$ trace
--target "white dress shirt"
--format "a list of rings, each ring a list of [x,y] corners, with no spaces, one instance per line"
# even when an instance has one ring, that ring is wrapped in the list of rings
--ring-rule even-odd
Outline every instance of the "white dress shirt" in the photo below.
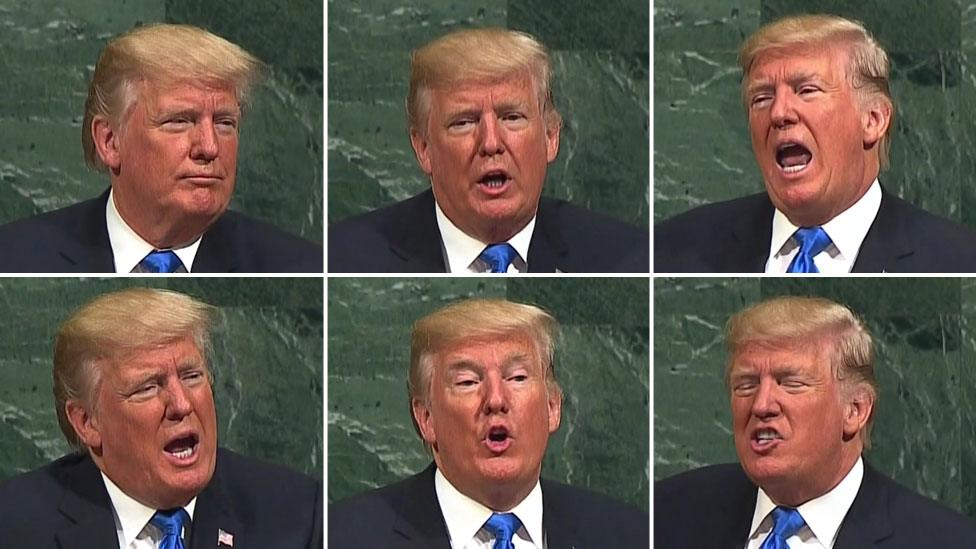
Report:
[[[492,514],[492,510],[458,491],[443,475],[438,468],[435,472],[435,489],[438,501],[449,535],[452,549],[492,549],[494,541],[491,533],[482,527]],[[522,524],[513,537],[513,544],[516,549],[546,549],[542,524],[543,506],[541,486],[538,481],[525,499],[508,512],[515,514]]]
[[[876,178],[865,194],[850,207],[821,226],[833,242],[813,259],[819,272],[829,274],[849,273],[854,265],[860,248],[868,231],[876,218],[881,204],[882,194],[879,182]],[[798,227],[791,223],[784,213],[776,209],[772,223],[772,235],[769,254],[765,269],[765,273],[786,273],[790,264],[799,251],[799,245],[791,238]]]
[[[860,488],[864,473],[863,460],[859,457],[857,461],[841,482],[826,494],[802,504],[797,508],[806,525],[794,535],[787,539],[788,546],[792,549],[833,549],[840,527]],[[748,543],[745,549],[758,549],[772,531],[773,525],[772,512],[776,505],[763,490],[759,489]]]
[[[450,273],[479,273],[490,272],[490,266],[479,259],[480,255],[490,243],[484,243],[470,236],[454,225],[435,201],[435,214],[443,246],[447,267],[446,271]],[[508,241],[518,254],[509,267],[507,273],[513,273],[526,272],[528,251],[536,220],[534,215],[529,223]]]
[[[145,257],[149,253],[155,249],[152,245],[145,241],[126,223],[119,213],[114,202],[114,190],[110,192],[106,207],[106,221],[110,244],[112,248],[116,273],[130,273]],[[192,265],[203,236],[189,244],[172,250],[179,258],[188,272],[192,272]]]
[[[146,506],[127,495],[110,480],[103,472],[101,475],[111,500],[120,549],[157,549],[163,538],[163,531],[148,523],[157,510]],[[184,508],[192,521],[196,499],[194,497]],[[188,536],[191,524],[186,522],[183,529],[183,537],[186,547],[190,546]]]

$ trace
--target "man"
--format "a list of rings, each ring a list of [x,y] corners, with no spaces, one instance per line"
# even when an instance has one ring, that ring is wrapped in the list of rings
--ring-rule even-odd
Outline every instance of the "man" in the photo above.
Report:
[[[212,307],[181,294],[163,290],[136,288],[103,295],[79,309],[63,324],[54,342],[54,397],[59,424],[68,442],[80,450],[36,470],[13,478],[0,485],[0,531],[3,539],[17,547],[45,548],[195,549],[237,547],[322,548],[321,485],[312,479],[285,469],[256,462],[217,446],[217,425],[208,359]]]
[[[401,482],[359,495],[330,507],[329,538],[331,547],[444,548],[474,547],[560,549],[648,547],[647,515],[633,508],[578,489],[539,479],[548,437],[560,426],[562,395],[553,367],[556,321],[537,307],[500,300],[471,299],[452,304],[419,320],[413,328],[408,389],[414,426],[435,460],[425,471]]]
[[[335,224],[329,230],[329,272],[647,272],[649,243],[646,231],[585,211],[562,201],[540,198],[548,164],[558,156],[561,119],[550,92],[552,69],[548,53],[538,41],[523,33],[502,29],[466,29],[443,36],[413,53],[407,109],[411,144],[420,167],[430,179],[431,189],[403,202]]]
[[[819,548],[836,549],[946,547],[976,547],[976,527],[966,518],[899,485],[870,466],[861,455],[870,447],[870,433],[878,394],[874,371],[874,350],[870,332],[846,307],[821,298],[783,297],[757,304],[731,317],[725,331],[729,357],[726,373],[732,412],[732,433],[740,463],[713,466],[683,473],[658,483],[655,488],[655,546],[662,548],[743,548],[752,549]]]
[[[322,272],[321,247],[227,209],[235,185],[240,124],[250,91],[262,71],[261,62],[236,45],[193,26],[161,24],[139,27],[109,42],[98,60],[87,98],[81,135],[87,164],[108,173],[111,188],[97,198],[0,227],[0,247],[11,260],[4,263],[4,272]]]
[[[738,58],[743,71],[742,90],[754,154],[764,180],[767,192],[726,202],[700,207],[655,226],[655,272],[818,272],[834,274],[852,272],[976,272],[976,232],[920,210],[884,190],[878,181],[879,171],[886,167],[894,110],[889,91],[889,57],[861,24],[831,15],[806,15],[784,18],[760,28],[743,45]]]

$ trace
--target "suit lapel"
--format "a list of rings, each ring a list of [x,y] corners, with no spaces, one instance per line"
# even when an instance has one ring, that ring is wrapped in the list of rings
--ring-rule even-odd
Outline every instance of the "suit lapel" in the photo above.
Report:
[[[548,549],[590,549],[578,544],[580,538],[576,531],[580,521],[574,519],[570,509],[566,508],[567,502],[552,496],[554,491],[547,488],[548,482],[541,479],[543,502],[543,531],[546,538],[546,545]]]
[[[442,241],[436,220],[433,192],[429,189],[404,203],[402,209],[395,210],[391,223],[390,250],[404,261],[403,272],[446,272]]]
[[[537,273],[570,272],[576,270],[569,262],[568,253],[555,213],[552,209],[552,203],[545,199],[541,199],[537,214],[535,227],[530,242],[529,251],[527,261],[529,273]]]
[[[766,263],[769,256],[769,250],[772,234],[772,224],[774,209],[766,193],[755,195],[756,200],[755,204],[750,204],[733,226],[730,237],[732,241],[728,249],[715,251],[721,258],[721,263],[718,267],[717,272],[764,272]],[[716,238],[715,243],[721,242],[721,238]]]
[[[915,252],[913,246],[899,199],[883,190],[881,202],[877,216],[866,234],[851,272],[871,272],[896,271],[894,267],[898,261],[910,256]]]
[[[852,505],[842,523],[834,547],[838,549],[868,549],[876,546],[878,541],[890,537],[893,533],[893,528],[887,511],[889,506],[889,498],[888,491],[880,474],[864,462],[864,476],[860,487]]]
[[[63,480],[66,490],[59,507],[60,512],[73,521],[73,525],[55,534],[62,549],[86,549],[94,547],[118,547],[118,539],[110,499],[98,470],[90,458],[86,457],[75,466],[64,473]]]
[[[236,224],[232,213],[228,211],[223,213],[204,234],[193,262],[193,273],[223,273],[238,272],[240,269],[235,252],[236,242],[235,234]]]
[[[75,234],[69,234],[64,244],[58,252],[63,259],[74,266],[77,272],[114,272],[114,258],[108,234],[105,213],[109,192],[108,189],[97,198],[83,202],[77,205],[77,216],[73,221],[77,223],[73,228]]]
[[[451,549],[448,532],[437,499],[434,484],[434,475],[435,467],[432,463],[428,468],[411,479],[411,485],[405,490],[403,502],[393,526],[393,530],[404,538],[401,543],[393,545],[395,547],[410,548]]]
[[[248,549],[246,526],[236,516],[232,511],[234,503],[224,487],[221,471],[221,460],[218,452],[216,467],[212,479],[198,497],[195,505],[189,549],[216,549],[218,545],[218,534],[221,530],[233,536],[235,549]]]

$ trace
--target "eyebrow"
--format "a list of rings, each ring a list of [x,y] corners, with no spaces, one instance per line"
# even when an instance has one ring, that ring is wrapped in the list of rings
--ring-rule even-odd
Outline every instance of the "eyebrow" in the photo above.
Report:
[[[462,370],[468,370],[481,371],[485,369],[483,365],[479,362],[463,358],[456,361],[449,363],[446,368],[448,373],[453,373]],[[502,364],[503,371],[514,367],[525,366],[530,366],[532,363],[531,356],[526,353],[518,352],[520,353],[514,353],[506,357]]]
[[[787,75],[786,82],[794,87],[802,83],[814,80],[821,80],[822,78],[818,73],[806,71],[807,72],[794,72]],[[747,94],[751,95],[758,91],[766,90],[773,87],[773,79],[767,78],[753,79],[747,90]]]

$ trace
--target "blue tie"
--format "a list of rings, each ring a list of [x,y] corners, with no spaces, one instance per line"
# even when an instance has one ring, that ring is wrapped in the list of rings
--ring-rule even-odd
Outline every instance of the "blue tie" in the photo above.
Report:
[[[490,273],[506,273],[510,264],[517,255],[516,251],[508,242],[488,245],[480,255],[479,258],[491,267]]]
[[[799,251],[790,264],[787,270],[788,273],[818,273],[819,271],[814,262],[814,257],[823,251],[831,242],[830,238],[820,226],[815,227],[805,227],[797,229],[793,237],[799,244]]]
[[[173,273],[183,266],[179,258],[174,252],[169,250],[163,251],[154,250],[148,254],[139,264],[146,272],[155,273]]]
[[[805,524],[804,520],[795,508],[781,507],[777,506],[773,511],[773,527],[772,531],[760,547],[760,549],[789,549],[786,540],[797,533]]]
[[[493,513],[483,526],[493,534],[495,541],[492,549],[515,549],[512,542],[514,533],[521,527],[521,522],[513,513]]]
[[[150,523],[158,528],[164,535],[158,549],[185,549],[181,536],[181,531],[185,522],[189,521],[189,517],[186,511],[182,508],[176,508],[174,509],[157,511],[151,519]]]

